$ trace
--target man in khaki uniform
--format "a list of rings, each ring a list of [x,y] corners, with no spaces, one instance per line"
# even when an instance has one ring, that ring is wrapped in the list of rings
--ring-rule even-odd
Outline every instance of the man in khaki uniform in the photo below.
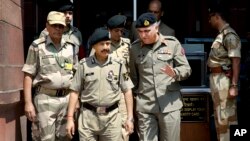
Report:
[[[219,31],[219,33],[215,39],[212,45],[207,64],[210,69],[211,73],[209,79],[210,77],[210,85],[213,103],[214,103],[214,112],[216,129],[217,133],[217,137],[219,141],[229,141],[230,125],[237,124],[237,119],[236,100],[238,93],[238,82],[240,70],[241,46],[241,42],[239,37],[233,29],[229,25],[226,21],[225,12],[223,6],[216,5],[211,8],[209,12],[209,21],[212,27]]]
[[[73,10],[74,8],[72,3],[70,2],[63,4],[59,9],[58,11],[64,13],[66,18],[66,26],[64,30],[63,36],[64,40],[69,41],[75,44],[75,48],[74,49],[76,54],[78,55],[79,59],[82,58],[83,58],[83,56],[79,56],[79,48],[82,47],[82,35],[80,31],[77,27],[72,26],[71,23],[73,19]],[[46,28],[41,32],[39,37],[44,37],[48,35],[48,32]]]
[[[125,98],[127,111],[127,119],[125,125],[126,130],[130,135],[133,131],[133,100],[131,88],[133,88],[133,84],[129,77],[127,70],[124,63],[118,58],[113,57],[110,53],[110,44],[111,44],[109,31],[105,27],[96,29],[90,38],[89,41],[90,46],[95,49],[95,54],[87,58],[82,59],[79,64],[76,74],[73,79],[73,82],[69,89],[71,89],[69,106],[68,113],[67,131],[70,138],[74,134],[75,128],[74,122],[72,117],[74,112],[74,110],[79,94],[80,94],[81,107],[81,111],[80,116],[78,122],[78,129],[81,141],[118,141],[122,140],[122,124],[121,115],[118,109],[118,104],[121,98],[121,94],[123,93]]]
[[[140,39],[132,44],[130,52],[130,70],[131,78],[135,86],[134,92],[137,93],[136,100],[136,108],[138,121],[140,141],[180,141],[180,129],[181,117],[180,110],[183,106],[181,93],[180,92],[180,88],[179,81],[186,79],[191,75],[191,69],[186,57],[184,50],[178,40],[172,36],[164,36],[158,32],[158,24],[155,15],[149,12],[141,15],[136,22],[136,26]]]
[[[130,41],[128,38],[124,38],[122,37],[126,22],[126,16],[122,15],[115,15],[110,18],[107,23],[107,26],[111,35],[111,53],[114,58],[120,58],[125,65],[127,70],[129,71],[128,67],[129,57],[129,53],[130,45],[131,47]],[[125,128],[125,124],[127,119],[127,112],[125,100],[123,94],[121,94],[121,99],[119,105],[119,110],[122,115],[122,133],[123,141],[128,141],[129,139],[129,134],[126,130]]]
[[[24,89],[25,109],[25,113],[28,119],[34,123],[36,129],[35,130],[32,135],[33,140],[52,141],[65,141],[69,140],[66,133],[66,119],[68,100],[69,100],[68,89],[70,85],[75,71],[74,69],[74,65],[77,64],[77,56],[75,56],[73,52],[74,44],[63,39],[62,36],[65,26],[65,16],[62,12],[51,11],[47,17],[46,29],[48,30],[48,36],[40,38],[34,41],[31,45],[29,49],[27,58],[22,70],[24,73]],[[36,87],[36,92],[32,99],[32,87]]]

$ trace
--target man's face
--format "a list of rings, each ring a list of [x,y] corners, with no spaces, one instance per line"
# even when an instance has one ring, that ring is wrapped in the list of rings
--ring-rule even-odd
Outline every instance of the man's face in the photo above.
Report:
[[[218,17],[216,16],[219,16],[215,13],[211,13],[210,15],[209,13],[209,19],[208,19],[211,26],[211,27],[216,28],[217,19]]]
[[[103,59],[107,58],[110,53],[110,49],[111,41],[109,40],[105,41],[101,41],[93,45],[93,47],[95,50],[95,54],[97,58],[99,58]]]
[[[151,44],[155,42],[158,32],[158,25],[156,24],[154,24],[148,27],[138,28],[137,27],[137,31],[138,33],[140,38],[144,44]]]
[[[124,28],[114,28],[109,30],[111,35],[111,39],[112,41],[116,41],[116,42],[120,41],[121,38],[123,34],[124,30]]]
[[[64,25],[58,24],[51,24],[47,23],[46,26],[47,30],[49,33],[49,35],[51,38],[52,39],[60,40],[62,37],[64,30],[65,26],[64,28]]]
[[[68,26],[71,22],[73,18],[73,11],[65,11],[64,14],[66,18],[66,23]]]
[[[152,13],[156,16],[158,22],[161,18],[162,15],[163,17],[163,13],[160,8],[160,5],[156,3],[153,3],[149,5],[149,7],[148,11]]]

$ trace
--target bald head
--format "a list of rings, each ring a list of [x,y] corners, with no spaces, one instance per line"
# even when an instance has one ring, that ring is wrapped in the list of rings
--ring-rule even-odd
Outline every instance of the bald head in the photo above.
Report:
[[[162,10],[162,4],[160,0],[152,0],[149,4],[148,11],[152,13],[156,16],[158,21],[159,21],[162,16],[163,16],[164,12]]]

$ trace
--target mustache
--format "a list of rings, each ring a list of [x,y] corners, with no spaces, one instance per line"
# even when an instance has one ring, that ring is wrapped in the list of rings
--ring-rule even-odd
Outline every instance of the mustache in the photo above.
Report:
[[[108,52],[109,54],[110,50],[108,49],[104,49],[100,51],[103,52]]]

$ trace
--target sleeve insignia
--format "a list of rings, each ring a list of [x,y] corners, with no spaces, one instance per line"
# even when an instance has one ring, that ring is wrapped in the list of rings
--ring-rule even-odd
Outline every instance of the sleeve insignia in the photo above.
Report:
[[[125,73],[123,73],[123,79],[126,81],[130,80],[129,79],[129,73],[127,72]]]

